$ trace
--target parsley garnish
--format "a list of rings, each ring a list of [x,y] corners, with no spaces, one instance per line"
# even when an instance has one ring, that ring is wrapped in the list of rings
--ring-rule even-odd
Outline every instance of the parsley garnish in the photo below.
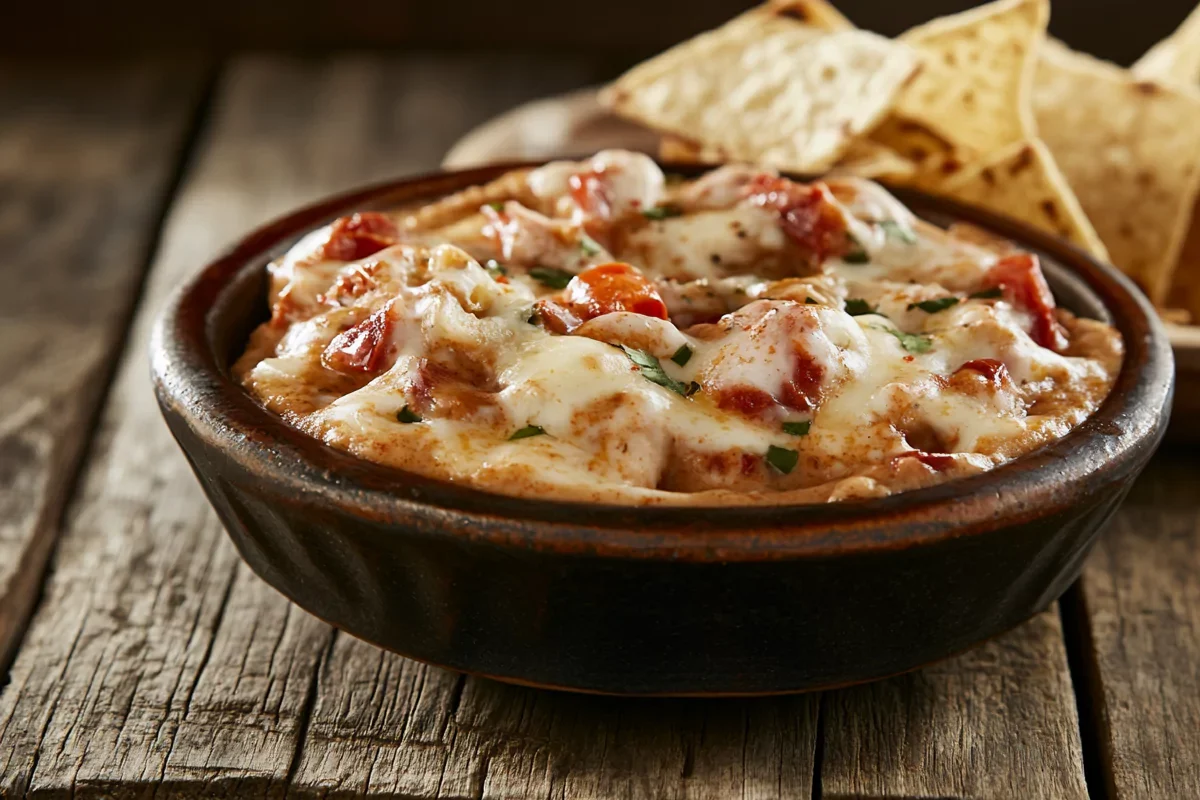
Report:
[[[907,310],[912,310],[918,308],[930,314],[940,312],[958,304],[959,300],[957,297],[949,296],[946,297],[907,304]]]
[[[672,217],[680,216],[683,212],[680,208],[672,206],[656,206],[642,210],[643,216],[651,220],[660,220]]]
[[[862,299],[854,298],[845,300],[844,309],[850,316],[857,316],[871,314],[877,314],[878,310],[870,306],[868,302]]]
[[[784,433],[794,436],[804,436],[808,434],[811,426],[811,421],[805,420],[805,421],[783,422],[782,429]]]
[[[621,348],[647,380],[671,390],[684,397],[688,397],[700,388],[695,382],[689,385],[674,379],[665,373],[658,358],[647,352],[621,345]]]
[[[535,266],[529,270],[529,275],[542,284],[553,289],[564,289],[570,282],[574,274],[561,269],[541,266]]]
[[[797,451],[770,445],[766,454],[766,461],[777,470],[784,474],[788,474],[794,469],[798,462],[799,454]]]
[[[898,239],[907,244],[914,244],[918,241],[915,233],[910,229],[901,225],[897,221],[887,220],[880,223],[880,226],[888,237]]]
[[[689,345],[683,344],[671,357],[672,361],[681,367],[686,365],[692,356],[693,352]]]
[[[507,271],[504,265],[494,259],[488,259],[483,265],[485,269],[493,278],[507,275]]]
[[[503,201],[494,201],[487,203],[487,206],[496,211],[499,212],[504,210],[505,205]]]
[[[1001,286],[991,287],[991,288],[975,292],[970,294],[969,297],[973,299],[996,299],[1003,296],[1003,290]]]
[[[870,257],[857,238],[850,234],[847,234],[847,238],[852,248],[842,256],[842,260],[847,263],[854,264],[862,264],[869,263]]]
[[[924,334],[911,334],[895,329],[882,327],[879,329],[892,335],[898,339],[902,347],[910,353],[921,354],[928,352],[932,347],[933,343],[932,338]]]
[[[408,405],[406,405],[396,414],[397,420],[401,423],[408,424],[420,422],[422,421],[422,417],[411,411]]]
[[[585,255],[594,256],[603,252],[603,248],[593,239],[587,233],[580,231],[578,243],[580,248]]]
[[[546,434],[542,427],[534,425],[528,425],[520,429],[515,432],[509,437],[509,441],[513,441],[537,436]]]

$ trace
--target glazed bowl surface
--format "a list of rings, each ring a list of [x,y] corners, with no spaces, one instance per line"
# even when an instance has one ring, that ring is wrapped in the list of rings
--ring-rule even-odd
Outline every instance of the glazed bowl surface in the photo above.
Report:
[[[307,231],[349,212],[419,203],[498,176],[512,164],[393,181],[323,200],[257,229],[181,287],[157,322],[151,348],[154,387],[165,418],[242,556],[259,575],[303,608],[356,636],[414,659],[507,681],[571,690],[638,695],[737,695],[794,692],[872,680],[940,659],[1013,627],[1054,601],[1076,577],[1088,549],[1158,445],[1167,423],[1174,377],[1170,345],[1151,308],[1125,278],[1065,244],[1017,223],[911,190],[893,190],[918,215],[939,225],[965,220],[1036,252],[1061,305],[1119,328],[1127,353],[1112,393],[1096,413],[1064,438],[987,473],[885,498],[820,505],[720,508],[614,506],[501,496],[366,462],[314,440],[260,407],[229,374],[252,329],[267,317],[265,266]]]

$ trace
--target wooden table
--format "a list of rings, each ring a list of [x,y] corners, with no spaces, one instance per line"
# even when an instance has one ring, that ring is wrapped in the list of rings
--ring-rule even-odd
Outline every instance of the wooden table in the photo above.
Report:
[[[1059,604],[1011,633],[951,661],[873,685],[804,696],[743,701],[622,700],[553,694],[468,678],[392,656],[337,632],[288,603],[241,564],[160,419],[147,383],[146,344],[150,322],[169,291],[237,234],[286,208],[359,182],[434,168],[446,147],[472,126],[519,101],[596,81],[612,70],[576,57],[346,56],[324,58],[242,57],[220,64],[161,61],[98,65],[11,63],[0,68],[0,391],[0,796],[220,796],[524,798],[1195,798],[1200,797],[1200,462],[1186,450],[1159,455],[1087,564],[1084,577]]]

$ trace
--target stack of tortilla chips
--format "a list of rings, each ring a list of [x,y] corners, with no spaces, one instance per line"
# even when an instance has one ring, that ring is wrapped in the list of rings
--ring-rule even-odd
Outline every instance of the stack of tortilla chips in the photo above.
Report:
[[[892,40],[856,28],[824,0],[773,0],[633,68],[600,94],[602,102],[621,115],[659,131],[664,159],[704,163],[749,162],[793,172],[851,174],[919,187],[991,209],[1061,237],[1129,274],[1159,307],[1200,320],[1200,126],[1200,9],[1129,71],[1074,51],[1046,37],[1050,0],[1001,0],[923,24]]]

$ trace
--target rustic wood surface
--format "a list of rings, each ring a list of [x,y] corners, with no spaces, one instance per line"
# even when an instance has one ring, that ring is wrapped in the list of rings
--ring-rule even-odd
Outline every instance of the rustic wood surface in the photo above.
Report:
[[[57,533],[60,511],[127,323],[188,122],[200,100],[204,71],[198,65],[173,62],[106,64],[87,71],[43,64],[35,71],[10,64],[0,67],[0,248],[5,279],[0,306],[0,494],[0,675],[6,672],[15,641],[26,623]]]
[[[128,78],[149,100],[117,81],[93,78],[124,97],[139,138],[113,165],[144,205],[130,211],[90,183],[92,198],[122,228],[105,239],[105,262],[132,261],[124,278],[69,321],[87,319],[92,366],[25,381],[56,402],[84,403],[55,431],[61,469],[46,471],[54,491],[12,484],[41,503],[37,526],[65,515],[61,542],[40,602],[0,695],[0,797],[94,797],[693,798],[1044,798],[1200,796],[1200,505],[1194,489],[1200,469],[1180,455],[1159,457],[1088,566],[1082,589],[1066,607],[1067,634],[1055,609],[983,647],[910,675],[819,695],[745,701],[624,700],[555,694],[467,678],[390,655],[328,628],[270,590],[239,562],[157,414],[146,378],[145,342],[154,313],[174,286],[235,235],[274,213],[350,184],[434,167],[450,142],[474,125],[521,100],[594,82],[598,69],[576,58],[344,57],[322,60],[260,58],[238,59],[223,69],[204,128],[166,220],[161,246],[102,415],[93,429],[86,405],[90,374],[104,371],[137,282],[138,255],[156,236],[156,217],[200,82],[188,93],[168,89],[180,77],[160,69]],[[35,264],[94,252],[82,243],[101,217],[77,211],[81,225],[12,223],[8,203],[0,204],[0,245]],[[0,126],[0,188],[47,173],[55,196],[72,194],[35,158],[24,170],[8,130]],[[8,298],[0,298],[0,364],[25,364],[26,340],[8,330]],[[49,303],[65,287],[48,265],[24,297]],[[75,493],[63,511],[72,458],[92,436]],[[5,493],[0,510],[1,531],[29,515]],[[24,460],[5,454],[0,475],[26,474]],[[21,106],[0,86],[0,122]],[[26,427],[8,402],[0,412],[13,431]],[[12,306],[43,321],[32,299]],[[66,323],[43,336],[82,335]],[[68,142],[67,153],[88,152],[88,144]]]
[[[1200,798],[1200,495],[1200,464],[1193,450],[1160,454],[1124,505],[1118,517],[1086,565],[1082,583],[1086,616],[1087,680],[1099,715],[1099,737],[1110,798]]]

